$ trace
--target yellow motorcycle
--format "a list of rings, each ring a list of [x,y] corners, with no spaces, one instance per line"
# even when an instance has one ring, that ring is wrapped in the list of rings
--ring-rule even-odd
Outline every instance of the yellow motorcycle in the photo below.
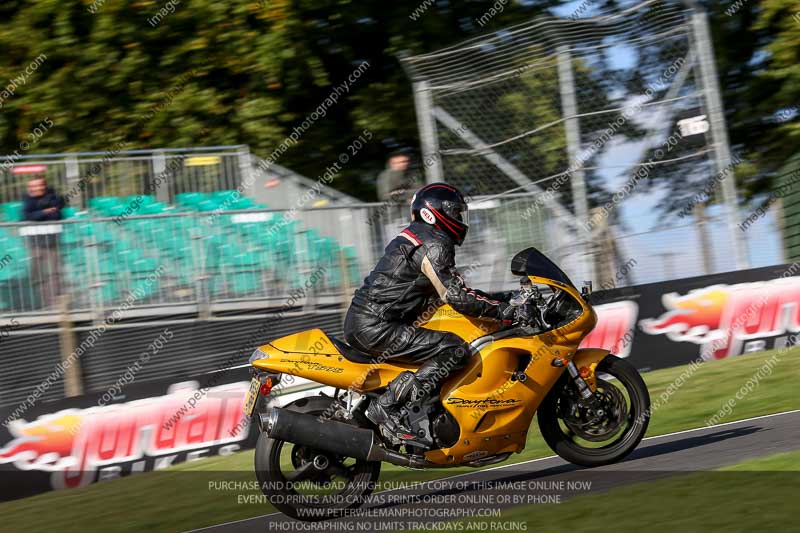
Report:
[[[259,347],[250,359],[253,375],[244,410],[262,429],[255,452],[255,471],[263,491],[274,506],[289,516],[305,520],[330,519],[360,506],[376,485],[382,462],[417,469],[485,466],[506,460],[513,453],[523,451],[532,417],[537,414],[541,435],[554,452],[574,465],[597,466],[620,461],[640,443],[649,424],[650,398],[642,378],[631,364],[603,349],[578,348],[598,320],[590,302],[591,284],[579,291],[560,268],[533,247],[516,254],[510,266],[513,274],[521,277],[521,288],[511,296],[521,320],[510,326],[468,317],[445,305],[434,310],[421,327],[453,332],[471,344],[473,356],[464,368],[452,373],[432,399],[402,405],[402,414],[414,432],[414,441],[390,441],[364,415],[366,408],[399,373],[419,367],[411,362],[362,353],[317,328],[277,339]],[[305,397],[282,407],[271,407],[271,389],[279,386],[282,374],[292,374],[335,388],[334,396]]]

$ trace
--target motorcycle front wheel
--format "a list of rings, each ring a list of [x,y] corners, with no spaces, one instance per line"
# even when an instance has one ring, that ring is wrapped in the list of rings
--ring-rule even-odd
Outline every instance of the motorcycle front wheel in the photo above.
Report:
[[[600,466],[620,461],[635,449],[645,435],[650,419],[650,398],[645,384],[638,372],[630,363],[613,355],[607,355],[597,367],[597,390],[594,403],[582,399],[566,373],[548,394],[537,411],[538,424],[544,440],[555,453],[567,461],[582,466]]]
[[[380,474],[380,462],[361,461],[281,440],[270,439],[263,432],[259,437],[255,452],[255,471],[261,490],[278,510],[291,517],[306,521],[317,521],[340,517],[350,510],[360,507],[365,499],[374,489]],[[330,405],[335,399],[322,396],[300,399],[284,408],[318,416],[331,412]]]

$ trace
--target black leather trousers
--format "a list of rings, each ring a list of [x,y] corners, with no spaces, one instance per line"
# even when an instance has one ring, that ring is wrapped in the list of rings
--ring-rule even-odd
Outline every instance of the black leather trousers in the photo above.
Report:
[[[352,346],[360,351],[373,355],[377,363],[394,359],[406,363],[423,363],[415,373],[416,378],[425,385],[429,393],[435,390],[446,378],[452,372],[463,367],[471,357],[471,349],[468,343],[456,335],[449,332],[435,331],[398,322],[385,322],[376,317],[355,311],[351,308],[346,317],[344,329],[345,340]]]

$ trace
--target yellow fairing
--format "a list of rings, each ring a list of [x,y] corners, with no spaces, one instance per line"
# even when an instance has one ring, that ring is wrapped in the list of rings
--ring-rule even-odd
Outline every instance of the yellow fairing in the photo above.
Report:
[[[584,366],[589,367],[593,364],[597,364],[610,354],[608,350],[596,348],[584,348],[578,350],[574,358],[574,362],[578,368]]]
[[[589,369],[590,373],[585,379],[590,388],[594,393],[596,390],[596,367],[604,358],[610,354],[608,350],[596,348],[589,348],[587,349],[579,349],[573,359],[575,364],[578,369],[585,367]]]
[[[323,384],[342,389],[353,388],[358,391],[368,391],[387,386],[400,372],[417,367],[407,365],[390,363],[376,364],[361,364],[352,362],[344,358],[321,329],[312,329],[275,340],[259,348],[265,358],[253,361],[253,366],[262,370],[289,374],[301,377]]]
[[[478,338],[494,332],[500,328],[500,324],[494,320],[484,320],[468,317],[461,314],[448,305],[443,305],[437,309],[427,322],[420,324],[424,328],[436,331],[445,331],[454,333],[466,341],[471,342]]]
[[[577,319],[554,330],[532,337],[502,339],[489,344],[464,368],[449,378],[442,387],[440,398],[445,409],[451,413],[459,423],[462,435],[453,447],[427,452],[425,458],[438,464],[457,464],[507,452],[519,452],[524,448],[528,429],[537,408],[565,369],[551,365],[554,359],[563,357],[569,360],[579,357],[582,364],[601,356],[602,350],[577,350],[579,343],[596,326],[597,316],[574,288],[548,279],[529,277],[533,282],[554,286],[567,292],[580,303],[583,311]],[[511,379],[515,369],[524,372],[526,380]]]

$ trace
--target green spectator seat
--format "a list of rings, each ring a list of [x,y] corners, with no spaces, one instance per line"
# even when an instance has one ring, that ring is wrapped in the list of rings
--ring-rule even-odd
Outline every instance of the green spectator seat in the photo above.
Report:
[[[321,290],[332,290],[342,285],[345,279],[350,286],[357,284],[361,275],[355,248],[341,247],[335,238],[321,235],[317,229],[305,227],[301,219],[284,219],[282,213],[272,213],[245,223],[236,215],[223,213],[210,224],[203,224],[203,217],[186,216],[141,218],[140,215],[155,215],[179,212],[187,214],[220,210],[245,210],[263,207],[248,197],[238,195],[233,189],[209,193],[187,192],[178,194],[173,205],[162,204],[155,196],[97,197],[90,199],[88,212],[78,213],[74,206],[63,209],[64,219],[73,221],[64,224],[60,242],[66,283],[84,288],[86,272],[99,276],[100,286],[78,292],[87,305],[98,301],[103,305],[112,305],[124,299],[126,291],[137,289],[160,264],[166,266],[172,274],[150,285],[146,297],[162,293],[191,294],[202,279],[210,295],[219,298],[237,298],[261,295],[267,286],[274,292],[302,286],[309,271],[323,266],[327,271],[317,287]],[[30,294],[12,295],[30,275],[26,239],[14,236],[16,231],[0,227],[0,248],[21,259],[15,267],[8,267],[0,273],[0,309],[12,309],[25,300],[29,306],[35,295]],[[21,220],[21,202],[0,204],[0,216],[4,222]],[[125,222],[95,221],[96,217],[112,218],[125,215]],[[138,201],[139,207],[126,212]]]
[[[194,210],[198,204],[202,201],[206,200],[206,195],[203,193],[199,193],[193,192],[191,193],[181,193],[176,195],[175,199],[177,204],[185,208]]]
[[[127,205],[134,205],[138,202],[140,206],[150,205],[157,202],[156,198],[151,195],[142,195],[140,199],[138,195],[132,195],[125,198],[123,202]]]
[[[122,205],[126,202],[118,197],[96,197],[89,200],[89,206],[90,210],[96,211],[101,213],[105,213],[111,208],[115,206]]]
[[[167,205],[157,202],[155,202],[142,206],[139,211],[139,214],[146,215],[161,214],[167,211]]]
[[[74,223],[72,224],[64,224],[61,236],[61,242],[62,246],[73,247],[81,246],[84,242],[84,237],[82,234],[78,223]]]
[[[210,197],[220,203],[228,201],[233,202],[237,201],[236,191],[232,190],[224,190],[211,193]],[[237,196],[241,198],[241,193]]]
[[[23,220],[23,216],[22,209],[23,205],[22,202],[11,202],[2,204],[2,217],[5,222],[18,222]]]
[[[102,214],[108,217],[129,216],[134,214],[134,212],[127,212],[128,209],[130,209],[130,206],[122,204],[115,204],[107,207],[103,209]]]
[[[99,286],[95,288],[95,298],[98,298],[104,306],[119,302],[124,296],[119,290],[113,278],[107,278]]]
[[[220,204],[216,201],[212,199],[205,199],[198,202],[195,206],[196,210],[205,212],[214,211],[220,208]]]
[[[228,209],[234,209],[238,210],[251,209],[255,207],[254,201],[250,198],[245,197],[241,197],[233,203]]]

